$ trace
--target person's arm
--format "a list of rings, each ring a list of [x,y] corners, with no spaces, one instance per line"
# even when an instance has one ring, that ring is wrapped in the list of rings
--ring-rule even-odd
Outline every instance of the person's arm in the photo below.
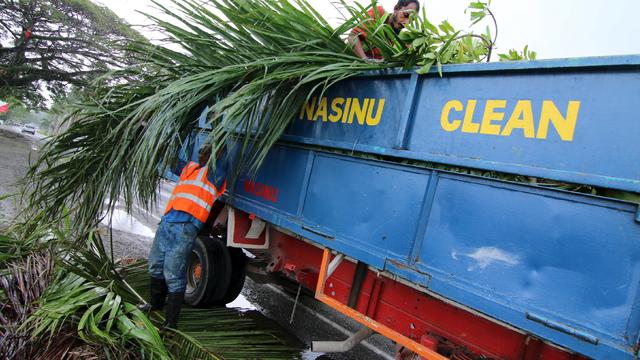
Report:
[[[217,191],[220,191],[222,188],[226,179],[227,174],[227,170],[226,157],[222,157],[221,159],[216,161],[216,166],[215,171],[211,171],[213,167],[209,166],[209,170],[207,173],[207,180],[215,186]]]
[[[352,46],[354,53],[360,58],[364,60],[368,60],[368,56],[366,54],[362,45],[362,41],[360,40],[360,36],[357,32],[352,32],[349,36],[349,42]]]
[[[352,48],[356,56],[367,62],[377,63],[383,60],[370,57],[364,50],[363,41],[366,41],[367,33],[365,29],[367,25],[365,22],[361,27],[357,27],[352,30],[348,37],[348,41]],[[384,16],[385,12],[381,6],[377,6],[377,17],[373,9],[368,9],[368,15],[373,19],[375,19]]]

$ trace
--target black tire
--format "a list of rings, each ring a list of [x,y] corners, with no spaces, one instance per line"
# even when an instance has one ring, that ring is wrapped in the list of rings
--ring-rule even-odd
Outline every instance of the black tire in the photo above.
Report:
[[[231,276],[229,286],[225,294],[221,300],[213,302],[216,305],[223,306],[234,301],[242,291],[246,277],[246,257],[242,249],[228,247],[232,264],[231,267]]]
[[[185,301],[188,305],[202,307],[211,305],[221,300],[226,294],[230,284],[232,274],[231,257],[230,253],[221,239],[209,236],[198,236],[193,246],[192,253],[187,266],[187,288],[185,292]]]

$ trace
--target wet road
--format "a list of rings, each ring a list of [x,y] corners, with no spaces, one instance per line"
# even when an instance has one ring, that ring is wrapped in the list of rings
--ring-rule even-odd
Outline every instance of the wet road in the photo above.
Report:
[[[19,189],[15,184],[16,181],[25,175],[28,169],[28,164],[29,158],[32,154],[31,143],[26,141],[20,134],[15,132],[14,128],[9,126],[0,126],[0,198],[17,193]],[[0,201],[0,227],[9,225],[11,221],[16,214],[16,206],[14,198],[7,198]]]

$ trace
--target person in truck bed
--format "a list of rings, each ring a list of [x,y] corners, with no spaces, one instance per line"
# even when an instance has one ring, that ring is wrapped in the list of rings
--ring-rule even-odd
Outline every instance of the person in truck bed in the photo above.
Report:
[[[420,4],[418,0],[400,0],[394,7],[394,11],[387,19],[387,23],[393,28],[396,33],[399,33],[410,20],[410,14],[420,11]],[[355,28],[350,35],[349,40],[353,46],[353,50],[356,55],[362,59],[368,61],[379,61],[383,59],[379,49],[371,46],[367,42],[367,34],[362,28]],[[371,18],[380,18],[385,15],[385,10],[381,5],[375,9],[371,8],[368,12]]]
[[[190,162],[182,169],[179,182],[175,187],[167,205],[163,216],[156,232],[148,260],[148,267],[150,275],[150,304],[145,304],[142,308],[147,311],[160,310],[165,307],[165,322],[162,327],[176,329],[186,287],[186,268],[194,241],[209,216],[213,203],[226,191],[226,162],[222,161],[223,151],[216,155],[217,162],[215,172],[207,166],[212,150],[211,145],[204,145],[199,151],[199,162]]]

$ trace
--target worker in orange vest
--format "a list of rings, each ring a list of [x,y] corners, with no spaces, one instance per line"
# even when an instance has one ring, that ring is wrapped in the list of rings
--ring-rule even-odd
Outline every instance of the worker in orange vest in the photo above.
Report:
[[[217,156],[216,171],[210,171],[208,163],[212,150],[211,145],[204,145],[199,151],[199,163],[189,162],[182,170],[179,181],[173,191],[155,235],[148,261],[148,267],[150,275],[150,304],[143,306],[143,310],[160,310],[165,307],[165,322],[162,327],[176,329],[178,318],[184,297],[186,286],[186,268],[194,241],[207,219],[213,204],[226,191],[226,168],[221,160],[222,152]]]
[[[380,49],[370,46],[367,42],[367,32],[362,28],[368,25],[364,23],[359,27],[355,28],[349,36],[349,42],[352,44],[354,53],[363,60],[370,62],[378,62],[383,59]],[[399,0],[394,7],[393,12],[385,21],[390,25],[394,32],[399,33],[411,20],[410,15],[419,12],[420,8],[420,4],[419,0]],[[372,19],[381,18],[386,14],[385,9],[381,6],[377,6],[377,9],[368,9],[368,14]]]

